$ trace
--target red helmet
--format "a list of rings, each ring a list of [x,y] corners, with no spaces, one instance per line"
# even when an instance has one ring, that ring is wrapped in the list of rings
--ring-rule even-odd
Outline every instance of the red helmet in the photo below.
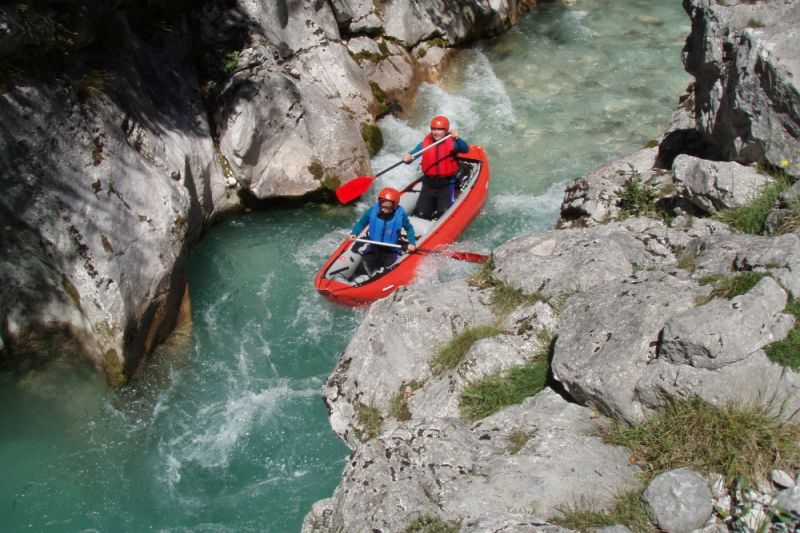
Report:
[[[444,116],[435,116],[432,120],[430,125],[431,129],[444,129],[445,131],[449,131],[449,120]]]
[[[399,202],[400,196],[399,191],[390,187],[388,187],[381,190],[378,195],[378,201],[385,200],[390,201],[395,205]]]

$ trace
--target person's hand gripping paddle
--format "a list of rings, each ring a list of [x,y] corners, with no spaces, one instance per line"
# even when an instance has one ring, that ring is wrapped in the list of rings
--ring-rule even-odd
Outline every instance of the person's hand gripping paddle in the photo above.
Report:
[[[376,178],[405,162],[401,160],[373,176],[360,176],[353,179],[338,188],[335,192],[337,199],[342,203],[348,203],[364,194],[369,188],[371,184]],[[427,150],[441,143],[452,136],[449,134],[412,155],[414,160]]]

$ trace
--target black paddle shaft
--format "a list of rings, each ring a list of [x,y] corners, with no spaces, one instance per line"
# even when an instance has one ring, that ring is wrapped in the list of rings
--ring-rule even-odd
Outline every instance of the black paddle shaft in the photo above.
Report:
[[[440,140],[433,143],[426,147],[422,148],[418,153],[412,154],[413,160],[417,159],[423,152],[443,142],[452,136],[452,134],[448,134]],[[374,179],[393,169],[406,161],[402,160],[395,163],[389,167],[374,175]]]

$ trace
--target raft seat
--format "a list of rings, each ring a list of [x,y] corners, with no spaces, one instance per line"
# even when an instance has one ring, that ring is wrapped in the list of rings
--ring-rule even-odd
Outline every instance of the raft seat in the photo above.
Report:
[[[410,216],[409,220],[414,228],[417,241],[423,235],[427,234],[436,221],[424,219],[416,216]]]
[[[420,193],[418,190],[410,190],[401,195],[400,204],[408,214],[412,213],[416,206]]]

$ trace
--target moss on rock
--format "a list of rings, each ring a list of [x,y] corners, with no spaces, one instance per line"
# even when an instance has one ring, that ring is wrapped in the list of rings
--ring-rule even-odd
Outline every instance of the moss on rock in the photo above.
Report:
[[[123,363],[116,350],[112,348],[105,352],[102,362],[104,374],[108,385],[115,389],[121,389],[127,382]]]
[[[378,126],[373,124],[361,123],[360,125],[362,138],[367,146],[370,157],[374,156],[382,147],[384,143],[382,132]]]
[[[379,104],[379,108],[377,114],[378,118],[382,117],[386,115],[390,112],[390,103],[389,98],[385,91],[374,81],[370,81],[370,86],[374,97]]]
[[[323,187],[329,190],[336,190],[341,185],[341,181],[338,177],[327,174],[322,164],[317,161],[314,161],[307,167],[309,172],[314,178],[316,180],[320,182]]]

